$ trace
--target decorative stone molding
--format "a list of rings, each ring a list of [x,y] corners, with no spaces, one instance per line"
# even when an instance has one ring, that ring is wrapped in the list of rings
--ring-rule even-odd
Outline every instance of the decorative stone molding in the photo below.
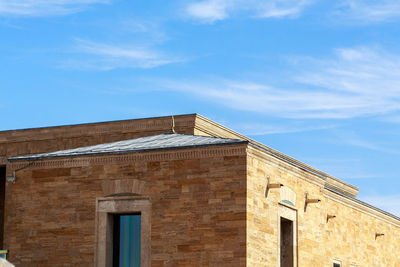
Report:
[[[120,154],[109,154],[93,156],[72,157],[53,159],[45,159],[34,161],[28,169],[39,169],[75,167],[104,164],[115,164],[128,161],[132,162],[139,161],[158,161],[181,160],[215,157],[220,156],[242,156],[246,154],[246,150],[247,144],[235,144],[233,145],[228,144],[224,145],[216,145],[204,147],[184,149],[159,150],[155,151]],[[31,162],[25,161],[17,161],[9,163],[10,169],[15,170],[24,167]]]
[[[351,185],[345,183],[333,177],[329,176],[327,176],[326,179],[326,184],[325,186],[346,194],[352,197],[356,197],[358,194],[359,189]]]
[[[126,133],[139,132],[144,134],[149,131],[159,131],[161,132],[171,128],[171,115],[164,117],[160,117],[141,119],[95,123],[83,124],[20,130],[0,132],[0,143],[27,142],[53,139],[61,137],[66,138],[70,138],[75,136],[79,137],[106,133],[111,134],[115,132],[122,133]],[[322,179],[326,180],[330,187],[340,191],[353,197],[357,196],[358,188],[352,186],[292,158],[231,130],[198,114],[182,115],[174,116],[177,132],[180,129],[191,129],[192,134],[215,136],[229,138],[233,138],[250,141],[256,147],[271,155],[300,169],[308,172]]]

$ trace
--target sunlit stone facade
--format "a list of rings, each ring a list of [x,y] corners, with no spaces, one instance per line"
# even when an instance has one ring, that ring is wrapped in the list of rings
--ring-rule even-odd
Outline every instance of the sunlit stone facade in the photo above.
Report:
[[[9,250],[9,260],[18,266],[114,266],[116,248],[122,250],[115,245],[117,215],[130,214],[141,215],[140,238],[141,266],[301,266],[331,266],[335,263],[341,266],[400,266],[400,219],[355,199],[359,189],[354,187],[228,129],[199,115],[174,116],[175,132],[188,136],[209,136],[233,139],[237,141],[207,143],[209,139],[200,145],[173,146],[122,152],[50,156],[39,159],[28,156],[23,158],[17,156],[43,153],[171,133],[172,118],[166,117],[0,132],[0,173],[4,191],[0,203],[4,225],[1,235],[4,249]]]

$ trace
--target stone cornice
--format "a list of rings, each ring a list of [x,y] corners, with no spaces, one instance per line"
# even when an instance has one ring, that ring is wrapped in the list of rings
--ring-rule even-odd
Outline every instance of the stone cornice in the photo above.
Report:
[[[262,161],[268,162],[268,163],[285,170],[288,171],[294,175],[298,178],[305,180],[322,188],[325,186],[325,180],[313,174],[287,163],[269,154],[264,151],[250,145],[249,144],[247,151],[249,156],[252,156]]]
[[[306,176],[301,170],[281,161],[266,153],[265,152],[251,146],[248,146],[248,155],[255,157],[260,160],[265,161],[278,167],[279,168],[283,168],[299,178],[320,186],[324,196],[329,198],[342,204],[374,217],[378,219],[383,221],[388,222],[396,226],[400,227],[400,219],[393,215],[367,204],[352,197],[347,195],[342,195],[339,193],[333,192],[333,190],[341,190],[331,186],[336,181],[328,181],[328,179],[322,179],[310,173]],[[337,185],[340,186],[340,183]]]
[[[356,197],[358,194],[358,188],[355,187],[345,183],[333,177],[329,176],[327,176],[325,182],[326,182],[325,186],[333,189],[337,191],[343,192],[348,195],[352,197]]]
[[[141,133],[158,131],[162,133],[171,128],[171,116],[167,116],[165,117],[160,117],[140,119],[117,121],[94,123],[61,126],[38,128],[16,130],[4,131],[0,132],[0,144],[3,143],[28,142],[33,141],[47,140],[61,137],[64,138],[78,137],[102,134],[104,133],[111,134],[115,132],[122,133],[140,132]],[[175,122],[175,127],[178,132],[185,129],[193,129],[196,114],[189,114],[187,115],[182,115],[174,116]]]
[[[206,118],[198,114],[196,114],[194,129],[198,131],[201,136],[200,132],[205,134],[203,135],[208,135],[216,137],[230,138],[237,139],[247,140],[252,142],[256,142],[253,140],[249,139],[249,138],[238,133],[226,127]]]
[[[225,127],[202,116],[197,114],[195,124],[195,128],[198,132],[213,136],[218,136],[222,137],[240,139],[249,141],[252,146],[256,147],[270,155],[291,165],[302,170],[307,172],[324,180],[326,185],[327,184],[331,187],[341,191],[353,197],[357,196],[358,192],[358,188],[342,181],[325,173],[311,167],[299,161],[262,144],[255,141],[245,136],[239,134]]]
[[[28,142],[35,141],[43,141],[58,138],[70,138],[100,135],[106,133],[109,135],[115,133],[139,133],[143,136],[149,135],[145,132],[162,133],[171,128],[171,116],[163,117],[118,121],[74,125],[31,129],[10,131],[0,132],[0,143]],[[240,139],[249,141],[253,145],[276,158],[292,165],[293,166],[319,177],[327,182],[330,187],[343,192],[354,197],[359,193],[357,188],[292,158],[229,129],[198,114],[184,115],[174,116],[175,122],[177,132],[184,132],[194,134]]]
[[[33,161],[18,161],[9,163],[8,168],[9,171],[17,170],[25,167],[30,164],[27,169],[39,169],[58,168],[77,167],[104,164],[117,164],[125,162],[146,161],[158,161],[181,160],[213,157],[222,156],[246,156],[246,151],[247,143],[242,144],[226,145],[216,145],[205,147],[181,149],[159,150],[145,152],[141,152],[122,154],[111,154],[91,156],[74,157],[51,159],[45,159]]]
[[[378,219],[392,224],[400,228],[400,218],[372,206],[356,199],[341,195],[328,189],[323,189],[322,191],[324,196],[328,197],[328,198],[337,202],[366,214]]]
[[[272,153],[269,153],[269,151],[264,150],[250,144],[248,150],[251,154],[268,161],[273,162],[277,165],[286,169],[292,171],[292,173],[296,173],[298,177],[307,180],[324,188],[327,187],[341,192],[352,197],[356,197],[358,193],[358,188],[347,184],[337,179],[330,176],[322,176],[320,173],[312,172],[302,166],[292,162],[285,160],[283,160]],[[310,174],[305,177],[304,172]]]

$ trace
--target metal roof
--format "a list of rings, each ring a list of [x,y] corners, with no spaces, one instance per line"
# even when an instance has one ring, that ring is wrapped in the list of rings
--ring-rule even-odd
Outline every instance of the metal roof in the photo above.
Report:
[[[249,143],[245,140],[213,137],[192,135],[178,134],[161,134],[159,135],[149,136],[121,141],[71,149],[47,153],[11,157],[7,159],[10,161],[27,160],[33,160],[51,158],[65,157],[104,154],[117,154],[153,150],[170,149],[174,149],[215,145],[227,145],[232,144]]]

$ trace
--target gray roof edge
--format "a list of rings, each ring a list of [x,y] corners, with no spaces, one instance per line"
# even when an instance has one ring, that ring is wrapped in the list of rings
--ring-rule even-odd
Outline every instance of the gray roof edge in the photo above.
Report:
[[[225,146],[243,144],[247,144],[250,142],[246,140],[241,140],[237,139],[239,140],[233,142],[227,143],[210,144],[198,145],[191,145],[175,147],[156,148],[148,149],[142,149],[122,151],[118,152],[112,151],[108,152],[104,152],[84,153],[72,155],[61,155],[39,156],[35,156],[41,154],[35,154],[24,156],[18,156],[6,158],[9,162],[26,161],[31,161],[51,159],[68,158],[74,157],[95,156],[117,155],[124,154],[155,151],[171,150],[175,150],[193,148],[198,148],[214,146]]]

